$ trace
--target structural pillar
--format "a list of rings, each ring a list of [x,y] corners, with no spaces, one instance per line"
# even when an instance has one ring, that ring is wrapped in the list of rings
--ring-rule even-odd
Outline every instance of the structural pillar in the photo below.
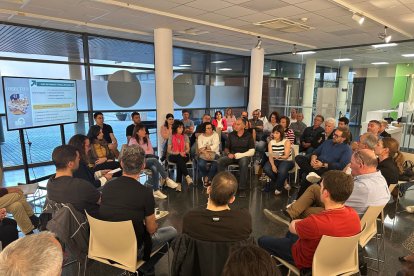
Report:
[[[262,97],[263,76],[264,66],[264,48],[254,48],[251,52],[251,56],[250,79],[249,95],[248,106],[248,112],[251,117],[252,112],[257,109],[261,109]]]
[[[315,82],[316,64],[316,59],[307,59],[306,63],[305,72],[304,86],[303,99],[303,103],[302,101],[303,108],[302,112],[304,116],[304,118],[303,122],[309,126],[312,125],[312,115],[314,91]]]
[[[339,118],[339,115],[345,116],[345,115],[347,111],[347,104],[348,88],[348,84],[349,66],[341,66],[340,69],[340,75],[338,87],[338,96],[337,100],[336,117]]]
[[[173,56],[172,33],[171,29],[162,28],[154,29],[155,66],[155,81],[157,114],[158,146],[159,152],[161,148],[161,142],[159,130],[165,121],[165,117],[167,113],[173,113],[174,108],[173,85]]]

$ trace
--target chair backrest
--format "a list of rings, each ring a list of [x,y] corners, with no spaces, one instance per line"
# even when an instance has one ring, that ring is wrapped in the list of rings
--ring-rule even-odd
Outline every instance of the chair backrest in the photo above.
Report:
[[[110,260],[122,265],[124,269],[132,272],[136,272],[137,262],[137,241],[133,225],[131,220],[118,222],[113,222],[103,221],[92,217],[88,214],[86,214],[90,227],[90,233],[88,257],[92,259],[99,260],[99,259]]]
[[[393,191],[398,184],[390,184],[388,188],[389,188],[390,193]]]
[[[346,237],[339,237],[323,236],[319,243],[314,255],[312,267],[313,275],[338,275],[352,272],[356,274],[359,270],[358,259],[358,247],[357,247],[360,236],[363,232],[363,230],[354,236]]]
[[[365,229],[361,235],[359,243],[363,247],[367,244],[372,237],[377,233],[377,219],[380,214],[382,211],[385,205],[381,205],[383,206],[372,206],[368,207],[368,208],[361,220],[361,226],[366,225]]]

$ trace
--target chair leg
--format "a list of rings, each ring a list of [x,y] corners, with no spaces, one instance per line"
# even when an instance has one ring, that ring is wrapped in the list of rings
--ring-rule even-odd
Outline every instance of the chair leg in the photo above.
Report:
[[[87,255],[85,258],[84,269],[84,271],[83,276],[86,276],[87,265],[88,257]]]

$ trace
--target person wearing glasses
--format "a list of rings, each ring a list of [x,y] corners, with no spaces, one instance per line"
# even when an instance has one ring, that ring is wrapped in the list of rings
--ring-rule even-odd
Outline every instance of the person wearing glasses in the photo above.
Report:
[[[339,128],[335,130],[332,140],[327,140],[313,152],[310,158],[303,156],[296,156],[295,160],[302,172],[302,180],[300,183],[300,187],[297,197],[298,199],[312,183],[319,182],[323,173],[329,170],[342,170],[350,163],[351,159],[352,151],[350,147],[346,142],[349,138],[349,128]]]
[[[324,141],[319,141],[318,138],[322,136],[321,134],[325,131],[321,126],[324,121],[324,117],[321,115],[316,115],[314,119],[314,123],[312,126],[305,128],[302,135],[300,139],[300,152],[305,152],[306,154],[310,154]]]

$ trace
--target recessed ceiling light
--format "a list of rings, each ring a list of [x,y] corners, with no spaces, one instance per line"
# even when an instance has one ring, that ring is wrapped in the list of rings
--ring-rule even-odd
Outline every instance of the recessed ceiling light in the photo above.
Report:
[[[221,68],[217,70],[224,71],[230,71],[233,69],[229,68]]]
[[[402,54],[403,57],[414,57],[414,53],[412,54]]]
[[[387,62],[373,62],[370,64],[377,65],[385,65],[390,63]]]
[[[341,58],[337,59],[335,59],[333,60],[339,62],[346,61],[350,61],[353,59],[347,58]]]
[[[191,67],[191,65],[189,64],[183,64],[179,65],[179,67]]]
[[[225,61],[217,60],[219,61],[213,61],[210,63],[217,64],[225,63]]]
[[[386,43],[384,44],[378,44],[372,45],[372,47],[377,48],[392,47],[399,45],[396,43]]]
[[[274,68],[269,69],[272,71],[276,71],[278,69]]]
[[[297,52],[298,55],[309,55],[314,54],[317,52],[311,51],[305,51],[303,52]]]

